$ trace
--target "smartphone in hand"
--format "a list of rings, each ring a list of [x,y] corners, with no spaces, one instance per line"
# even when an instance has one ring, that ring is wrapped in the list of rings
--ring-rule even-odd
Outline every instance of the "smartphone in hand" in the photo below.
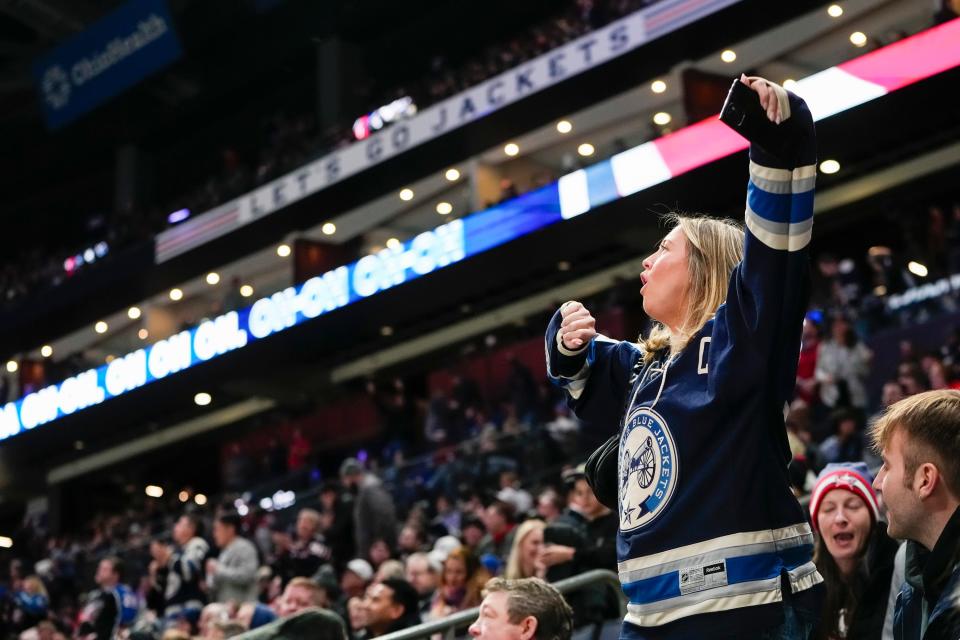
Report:
[[[720,120],[752,143],[758,145],[765,151],[781,159],[787,159],[789,155],[790,143],[789,129],[785,123],[779,125],[771,121],[762,106],[758,94],[737,78],[731,86],[720,114]]]

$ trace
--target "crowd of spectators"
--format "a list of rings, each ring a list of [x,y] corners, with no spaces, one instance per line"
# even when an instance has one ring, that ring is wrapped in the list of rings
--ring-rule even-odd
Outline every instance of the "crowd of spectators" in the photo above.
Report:
[[[86,244],[65,248],[62,255],[45,248],[22,248],[0,267],[0,305],[16,305],[30,292],[63,283],[70,276],[64,267],[64,260],[101,241],[107,242],[111,253],[147,240],[170,225],[168,213],[185,209],[194,214],[202,213],[284,174],[315,158],[355,141],[351,121],[320,131],[313,114],[279,110],[261,118],[255,152],[243,153],[237,150],[247,142],[218,150],[217,169],[186,191],[158,198],[163,202],[90,216]],[[400,97],[410,96],[420,110],[630,13],[658,0],[566,0],[557,7],[556,13],[534,26],[527,32],[488,46],[484,50],[465,60],[449,60],[441,54],[432,58],[428,73],[404,86],[394,88],[370,103],[368,112]]]
[[[294,506],[272,511],[241,497],[254,479],[311,467],[316,444],[296,430],[284,447],[274,442],[264,456],[268,464],[255,473],[225,470],[225,492],[215,507],[183,510],[179,501],[148,500],[122,514],[96,517],[80,535],[51,535],[40,518],[28,518],[15,540],[2,593],[2,623],[7,636],[54,638],[78,634],[107,639],[119,629],[136,637],[227,637],[314,606],[336,612],[355,638],[368,638],[476,606],[490,577],[562,579],[589,569],[615,567],[616,516],[598,502],[577,463],[585,459],[598,435],[584,433],[556,394],[519,361],[512,359],[494,397],[467,375],[454,375],[447,389],[415,402],[401,381],[369,386],[387,434],[366,448],[374,454],[343,458],[335,476],[298,495]],[[934,352],[922,352],[904,340],[895,377],[876,389],[870,387],[873,354],[857,331],[860,324],[837,308],[811,310],[804,324],[796,394],[785,422],[792,451],[791,473],[798,496],[807,498],[839,464],[863,476],[867,484],[879,465],[864,429],[872,415],[902,398],[929,389],[960,388],[960,331]],[[617,595],[599,587],[572,596],[577,627],[588,627],[617,616]],[[824,516],[835,513],[834,497],[823,500]],[[598,298],[597,306],[623,303],[617,296]]]
[[[339,614],[354,638],[370,638],[479,605],[484,587],[492,577],[562,579],[592,568],[611,568],[615,562],[616,518],[595,499],[577,462],[589,452],[578,444],[578,425],[521,363],[514,363],[497,401],[488,401],[473,380],[460,376],[448,393],[435,395],[420,420],[419,448],[402,437],[382,441],[383,457],[344,458],[334,477],[297,497],[296,505],[280,511],[244,503],[239,492],[224,494],[216,507],[183,510],[177,501],[149,500],[123,514],[97,517],[80,536],[50,536],[42,518],[29,518],[16,537],[3,594],[3,637],[114,637],[118,629],[134,638],[227,637],[316,606]],[[598,624],[618,613],[617,595],[605,587],[578,595],[575,617],[578,626]]]

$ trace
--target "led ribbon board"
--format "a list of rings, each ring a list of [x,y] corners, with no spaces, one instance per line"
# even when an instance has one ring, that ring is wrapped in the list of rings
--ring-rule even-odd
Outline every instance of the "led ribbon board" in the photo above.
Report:
[[[167,377],[324,314],[554,224],[665,181],[746,148],[747,142],[713,117],[563,177],[557,182],[502,204],[423,233],[392,249],[388,248],[254,302],[253,306],[218,317],[57,384],[51,385],[0,408],[0,441]],[[798,83],[797,92],[807,100],[815,119],[822,119],[960,65],[960,18],[806,78]]]

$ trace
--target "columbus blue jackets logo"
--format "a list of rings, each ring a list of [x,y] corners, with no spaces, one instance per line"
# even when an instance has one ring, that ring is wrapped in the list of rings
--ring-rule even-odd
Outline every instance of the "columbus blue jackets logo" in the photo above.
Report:
[[[649,524],[664,510],[672,496],[677,482],[678,474],[675,443],[664,419],[653,410],[643,407],[631,413],[621,434],[619,450],[620,531],[628,532]]]

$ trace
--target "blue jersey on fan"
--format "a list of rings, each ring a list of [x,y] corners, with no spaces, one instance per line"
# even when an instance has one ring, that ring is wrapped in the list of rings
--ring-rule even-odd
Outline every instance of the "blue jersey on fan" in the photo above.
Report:
[[[119,616],[118,614],[119,625],[123,627],[132,625],[140,611],[141,603],[138,594],[132,590],[129,586],[123,584],[119,584],[115,587],[114,592],[118,604]]]
[[[813,536],[805,514],[791,491],[787,470],[790,457],[782,411],[794,388],[809,277],[807,246],[811,237],[815,172],[815,136],[812,118],[803,100],[790,93],[790,116],[781,126],[782,134],[793,137],[794,158],[777,159],[756,146],[751,147],[744,256],[729,280],[726,302],[676,357],[662,352],[645,365],[640,345],[599,336],[578,351],[567,351],[557,338],[562,316],[556,312],[545,336],[550,379],[567,390],[574,412],[589,423],[620,426],[617,484],[620,522],[617,547],[620,582],[629,602],[621,639],[745,637],[783,622],[782,585],[788,585],[795,606],[816,608],[822,579],[812,562]]]

